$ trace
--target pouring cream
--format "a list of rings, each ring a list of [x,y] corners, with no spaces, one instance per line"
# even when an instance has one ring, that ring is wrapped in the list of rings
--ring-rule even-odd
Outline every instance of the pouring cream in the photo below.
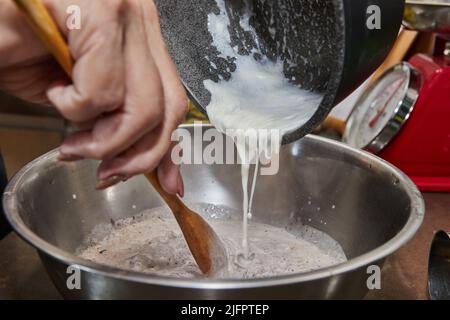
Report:
[[[207,113],[212,124],[221,132],[228,135],[232,132],[242,165],[243,209],[243,239],[242,244],[245,258],[250,258],[250,250],[248,246],[248,220],[251,215],[252,202],[256,184],[260,160],[268,155],[274,155],[278,153],[284,135],[293,131],[305,124],[315,113],[322,100],[323,96],[300,88],[289,81],[285,76],[283,70],[283,60],[272,61],[263,55],[258,45],[252,51],[250,55],[240,54],[237,47],[233,47],[229,31],[230,21],[225,4],[225,0],[216,0],[220,13],[210,13],[208,17],[208,29],[212,37],[214,45],[224,59],[233,58],[236,67],[229,80],[220,79],[217,83],[211,80],[204,81],[204,86],[211,94],[211,100],[207,108]],[[256,37],[254,29],[249,25],[250,17],[241,17],[239,22],[242,29]],[[255,164],[255,170],[249,193],[249,183],[250,167]],[[249,143],[253,134],[256,138],[256,143]],[[211,62],[211,68],[218,68],[215,64]],[[277,136],[268,132],[278,132]],[[259,58],[255,59],[256,54]]]

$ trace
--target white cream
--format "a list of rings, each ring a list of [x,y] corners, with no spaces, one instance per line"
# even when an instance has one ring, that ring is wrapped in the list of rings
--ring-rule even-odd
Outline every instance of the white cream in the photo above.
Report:
[[[217,83],[211,80],[204,81],[205,88],[211,93],[211,100],[207,110],[211,123],[220,131],[226,134],[233,130],[243,130],[233,132],[242,164],[243,208],[243,247],[245,256],[248,257],[248,240],[247,236],[248,220],[251,215],[251,204],[254,193],[258,168],[255,168],[255,175],[250,189],[251,193],[249,198],[248,190],[249,171],[252,163],[258,163],[261,154],[270,155],[274,150],[269,147],[277,144],[275,151],[280,147],[282,137],[302,126],[314,115],[322,99],[322,95],[301,89],[292,83],[284,76],[283,67],[283,61],[274,62],[264,58],[260,61],[256,61],[252,54],[247,56],[238,54],[237,48],[232,48],[228,28],[230,24],[230,20],[226,12],[224,0],[215,0],[220,10],[220,14],[211,13],[208,17],[208,27],[213,39],[213,44],[221,54],[222,58],[235,57],[236,70],[232,74],[230,80],[226,81],[222,79]],[[256,138],[260,141],[256,146],[244,143],[243,137],[248,129],[263,130],[275,130],[279,132],[277,141],[270,141],[270,134],[267,143],[259,143],[262,139],[261,135]],[[250,17],[242,17],[240,23],[243,29],[254,34],[249,22]],[[216,69],[216,65],[211,62],[211,68]],[[260,53],[258,49],[254,49],[254,53]]]

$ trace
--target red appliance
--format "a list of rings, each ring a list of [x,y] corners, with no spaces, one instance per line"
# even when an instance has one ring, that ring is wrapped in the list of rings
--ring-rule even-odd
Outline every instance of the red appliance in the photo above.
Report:
[[[450,58],[444,55],[436,57],[419,54],[389,70],[364,93],[357,103],[348,123],[344,137],[344,141],[355,147],[365,149],[376,154],[396,166],[407,174],[417,185],[421,191],[441,191],[450,192]]]
[[[421,88],[417,100],[409,118],[397,136],[378,155],[395,165],[407,174],[417,185],[421,191],[450,191],[450,59],[446,57],[431,57],[424,55],[417,55],[410,59],[409,63],[420,75]]]

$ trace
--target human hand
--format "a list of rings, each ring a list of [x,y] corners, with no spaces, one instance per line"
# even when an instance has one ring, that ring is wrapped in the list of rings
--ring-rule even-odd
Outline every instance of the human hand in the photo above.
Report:
[[[169,154],[171,134],[184,119],[187,103],[186,95],[166,48],[160,30],[157,10],[152,0],[110,0],[106,1],[78,0],[44,0],[45,4],[67,38],[75,63],[72,83],[68,82],[61,70],[50,58],[46,51],[27,29],[15,22],[17,28],[20,32],[15,35],[22,46],[11,41],[5,50],[0,43],[0,53],[14,49],[15,54],[6,59],[7,65],[0,65],[0,86],[14,94],[34,102],[50,102],[64,117],[78,124],[82,130],[69,136],[60,148],[61,159],[68,161],[89,158],[102,160],[98,173],[99,186],[104,187],[137,174],[148,172],[157,167],[161,183],[167,192],[183,194],[183,184],[177,167],[173,165]],[[83,20],[81,30],[68,30],[65,26],[67,6],[76,4],[81,8]],[[23,46],[23,39],[30,40]]]

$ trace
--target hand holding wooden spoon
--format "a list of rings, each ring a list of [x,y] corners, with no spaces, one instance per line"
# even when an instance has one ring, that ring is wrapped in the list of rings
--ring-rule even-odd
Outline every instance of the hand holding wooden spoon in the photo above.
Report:
[[[145,175],[149,181],[165,201],[172,211],[184,235],[190,249],[194,257],[202,272],[206,274],[217,272],[225,266],[226,262],[226,252],[220,240],[213,230],[202,217],[185,206],[177,196],[170,194],[164,190],[159,181],[156,172]],[[70,51],[56,24],[51,16],[39,0],[14,0],[25,14],[33,30],[48,48],[58,61],[66,72],[70,78],[73,74],[73,62],[71,58]]]
[[[182,193],[182,180],[177,168],[166,155],[170,153],[172,133],[184,119],[187,109],[187,97],[174,65],[164,43],[159,24],[159,16],[153,0],[113,0],[103,1],[81,0],[41,0],[17,0],[24,10],[39,5],[50,12],[57,28],[69,45],[74,64],[71,82],[54,60],[39,38],[35,36],[13,1],[0,1],[0,89],[31,102],[50,105],[59,111],[67,120],[76,124],[81,130],[71,133],[60,146],[60,155],[62,160],[96,159],[102,161],[97,177],[100,187],[127,180],[133,176],[151,171],[158,167],[162,185],[170,193]],[[67,24],[69,6],[78,7],[81,19],[80,29],[71,29]],[[42,14],[37,11],[29,11],[30,16]],[[44,33],[52,30],[42,29]],[[67,66],[60,62],[67,71]]]

